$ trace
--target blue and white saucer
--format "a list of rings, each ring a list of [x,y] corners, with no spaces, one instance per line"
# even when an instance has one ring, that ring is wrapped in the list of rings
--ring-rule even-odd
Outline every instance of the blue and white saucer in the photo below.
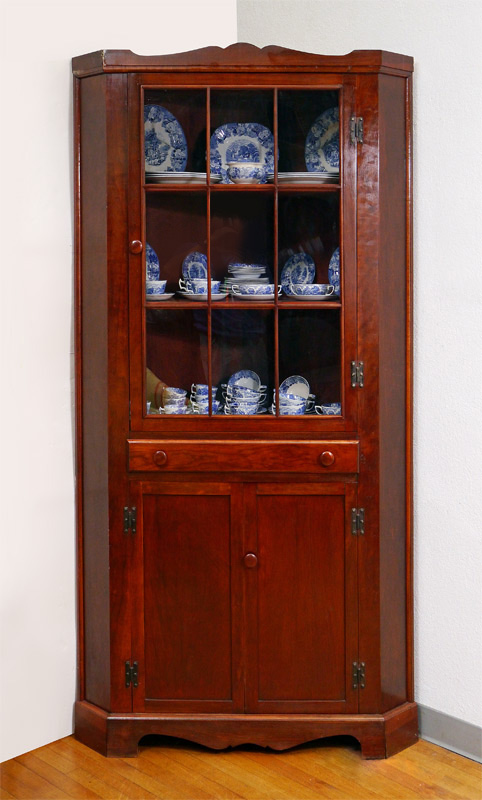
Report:
[[[338,246],[334,252],[329,263],[328,272],[328,277],[329,281],[334,287],[334,295],[340,295],[340,251]]]
[[[207,278],[207,257],[205,254],[195,251],[187,255],[182,264],[182,274],[184,278],[192,279],[203,278]]]
[[[316,270],[315,264],[311,256],[305,253],[297,253],[290,257],[284,264],[281,274],[281,284],[285,293],[290,294],[289,288],[291,284],[301,284],[312,283],[314,279]]]
[[[258,123],[226,123],[215,130],[211,137],[210,144],[210,165],[211,171],[222,175],[221,183],[232,183],[227,174],[227,162],[259,162],[271,173],[274,169],[274,142],[273,135],[268,128]]]
[[[166,109],[160,105],[148,104],[144,108],[144,138],[145,166],[146,172],[178,172],[184,170],[187,162],[188,150],[185,136],[182,128],[177,119]]]
[[[325,111],[317,117],[307,136],[305,144],[305,162],[308,172],[339,173],[339,113],[338,106]]]
[[[146,242],[146,281],[158,281],[160,277],[160,266],[158,257],[156,253],[152,247]]]

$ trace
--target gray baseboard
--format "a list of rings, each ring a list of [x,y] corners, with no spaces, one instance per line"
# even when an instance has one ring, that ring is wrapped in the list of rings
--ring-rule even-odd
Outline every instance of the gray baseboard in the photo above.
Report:
[[[428,707],[418,704],[420,738],[426,740],[478,762],[482,762],[482,728]]]

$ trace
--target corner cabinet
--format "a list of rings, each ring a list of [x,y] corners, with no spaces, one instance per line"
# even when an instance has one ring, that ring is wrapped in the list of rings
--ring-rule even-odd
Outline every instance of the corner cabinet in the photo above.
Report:
[[[383,758],[415,742],[418,718],[413,700],[411,517],[411,58],[377,50],[327,57],[279,48],[239,44],[160,57],[140,57],[129,51],[102,51],[73,59],[75,93],[77,441],[79,605],[79,698],[76,704],[76,737],[107,756],[134,756],[143,735],[157,733],[186,738],[218,749],[248,742],[278,749],[337,734],[358,738],[364,757]]]

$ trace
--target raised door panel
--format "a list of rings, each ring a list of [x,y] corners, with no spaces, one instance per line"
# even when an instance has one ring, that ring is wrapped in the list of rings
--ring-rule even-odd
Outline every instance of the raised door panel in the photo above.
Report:
[[[179,711],[237,711],[242,707],[242,688],[239,672],[239,588],[236,581],[240,568],[233,559],[231,533],[236,541],[238,489],[225,484],[158,484],[142,483],[135,486],[138,521],[136,556],[136,617],[132,659],[139,661],[139,686],[133,690],[133,706],[136,711],[162,710]]]
[[[332,483],[315,486],[267,484],[252,488],[250,501],[251,523],[248,527],[246,549],[257,557],[256,567],[246,570],[248,605],[248,711],[262,713],[341,713],[357,711],[357,694],[351,682],[351,665],[357,658],[356,577],[356,538],[350,534],[350,514],[355,495],[353,485]]]

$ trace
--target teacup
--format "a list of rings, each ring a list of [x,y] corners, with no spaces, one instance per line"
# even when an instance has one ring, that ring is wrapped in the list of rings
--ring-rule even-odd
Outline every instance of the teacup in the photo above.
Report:
[[[254,184],[265,183],[267,178],[267,171],[265,166],[259,162],[239,161],[237,162],[228,162],[226,171],[229,179],[236,184],[242,183],[247,184]]]
[[[168,401],[170,400],[164,402],[164,406],[159,407],[161,412],[167,414],[187,414],[187,407],[185,401]]]
[[[164,387],[162,394],[163,396],[164,403],[169,402],[173,402],[177,401],[185,403],[187,394],[187,390],[181,388],[175,387]]]
[[[189,294],[208,294],[208,280],[206,279],[196,278],[184,280],[183,278],[179,278],[179,285],[182,290]],[[211,293],[214,294],[219,293],[221,282],[217,280],[211,280]]]
[[[197,384],[193,383],[191,386],[191,394],[196,396],[196,398],[208,397],[209,393],[209,386],[206,384]],[[213,397],[217,394],[217,386],[212,386],[211,389],[211,393]]]
[[[322,415],[341,415],[341,403],[330,403],[328,404],[323,404],[320,406],[315,406],[315,410],[317,414]]]
[[[167,282],[166,280],[161,280],[157,281],[146,281],[146,295],[151,295],[164,294]]]
[[[231,286],[232,294],[240,296],[250,296],[254,295],[258,296],[267,295],[273,295],[275,291],[275,285],[273,284],[246,283],[247,284],[234,284]],[[278,295],[281,291],[281,286],[278,286]]]
[[[334,291],[334,286],[330,284],[318,284],[314,283],[302,284],[294,284],[290,283],[289,287],[285,287],[285,291],[288,295],[303,296],[330,296]]]

